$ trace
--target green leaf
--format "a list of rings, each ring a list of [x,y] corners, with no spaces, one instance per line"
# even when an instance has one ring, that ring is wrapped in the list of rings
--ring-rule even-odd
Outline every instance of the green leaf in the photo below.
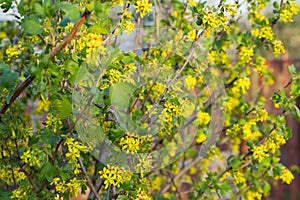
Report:
[[[197,20],[196,24],[199,26],[203,24],[203,20],[202,17],[199,17]]]
[[[46,178],[48,182],[51,182],[53,178],[54,175],[56,175],[56,168],[49,162],[48,162],[44,164],[40,172],[40,177],[42,180]]]
[[[269,193],[271,189],[271,187],[269,183],[266,183],[263,189],[264,193],[265,194],[269,194]]]
[[[287,139],[291,138],[292,136],[292,131],[290,127],[286,127],[283,132],[284,133],[284,137]]]
[[[5,88],[9,90],[13,89],[16,84],[19,77],[18,73],[14,72],[13,72],[10,70],[4,70],[4,72],[0,78],[0,88]]]
[[[59,26],[64,27],[66,27],[70,21],[70,19],[68,18],[63,18],[61,22],[60,21]]]
[[[274,8],[278,9],[279,7],[279,5],[277,1],[276,2],[275,0],[273,4]]]
[[[288,69],[291,75],[295,75],[297,73],[296,69],[294,65],[290,65],[289,64]]]
[[[72,105],[68,98],[69,97],[63,97],[63,99],[61,100],[55,100],[53,104],[54,109],[58,112],[58,116],[63,119],[67,118],[71,113],[72,111]]]
[[[105,24],[107,23],[102,23],[100,24],[96,24],[90,27],[89,30],[91,33],[100,34],[108,34],[110,31],[109,27]]]
[[[300,112],[299,108],[295,105],[292,105],[292,107],[295,112],[297,118],[300,119]]]
[[[4,13],[5,12],[6,12],[11,8],[12,4],[13,1],[11,0],[0,0],[0,6]]]
[[[123,57],[123,52],[121,50],[117,49],[114,48],[110,46],[111,47],[108,47],[107,51],[108,55],[104,58],[103,57],[102,64],[102,65],[107,66],[108,66],[122,57]]]
[[[78,63],[75,62],[71,60],[67,60],[64,65],[65,69],[72,74],[77,74],[79,67]]]
[[[32,34],[32,35],[39,34],[43,32],[43,27],[37,22],[31,18],[27,18],[22,21],[22,28],[23,28],[25,33]]]
[[[80,11],[78,7],[78,6],[75,5],[69,2],[59,2],[57,5],[57,7],[65,12],[65,17],[69,18],[71,22],[76,22],[80,17]]]
[[[132,84],[125,82],[120,82],[112,86],[111,95],[111,101],[112,105],[116,106],[120,109],[124,109],[128,107],[131,95],[135,90],[135,88]]]
[[[45,16],[45,12],[44,8],[41,4],[37,3],[34,4],[34,9],[35,13],[36,13],[40,16]]]
[[[104,2],[106,3],[97,2],[95,5],[94,10],[97,16],[97,17],[101,18],[105,18],[103,19],[107,18],[107,17],[109,13],[109,9],[111,6],[111,2]]]
[[[228,160],[227,158],[228,165],[232,167],[232,169],[235,169],[241,166],[241,162],[237,156],[236,156],[230,155],[232,156],[229,156]]]
[[[11,69],[9,65],[4,63],[0,62],[0,72],[2,73],[6,70],[10,70]]]
[[[196,7],[195,6],[191,6],[190,9],[193,13],[197,13],[198,12]]]

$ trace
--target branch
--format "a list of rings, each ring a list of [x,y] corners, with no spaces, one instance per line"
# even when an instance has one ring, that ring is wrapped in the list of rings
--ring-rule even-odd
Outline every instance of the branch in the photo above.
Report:
[[[133,51],[136,55],[137,53],[137,49],[139,44],[141,32],[141,18],[139,13],[138,12],[137,25],[136,36],[135,36],[134,51]]]
[[[82,172],[86,179],[88,185],[94,194],[97,200],[101,200],[101,199],[93,185],[88,175],[87,176],[87,172],[85,167],[81,159],[79,158],[77,158],[77,160],[79,163],[82,170]]]
[[[72,30],[68,35],[58,46],[53,49],[52,50],[49,54],[49,55],[51,59],[59,52],[64,48],[66,47],[66,45],[70,43],[72,39],[74,39],[76,35],[76,34],[86,19],[90,14],[91,12],[86,10],[82,15],[80,19],[77,22]]]
[[[89,11],[85,11],[82,15],[81,17],[75,25],[73,29],[69,34],[62,42],[61,44],[60,44],[49,53],[49,55],[51,59],[60,51],[75,37],[78,30],[79,30],[83,23],[89,15],[90,13]],[[22,82],[20,86],[13,92],[13,94],[8,103],[6,102],[4,103],[0,110],[0,114],[4,114],[16,99],[31,83],[34,80],[35,76],[31,75],[27,77],[24,82]],[[0,120],[1,122],[1,117]]]
[[[171,86],[182,72],[185,68],[189,62],[192,57],[193,54],[196,49],[196,45],[195,44],[198,40],[199,36],[198,38],[196,38],[193,44],[193,46],[185,62],[182,66],[177,72],[174,76],[168,83],[165,89],[161,95],[159,99],[151,108],[149,112],[145,115],[143,117],[141,120],[142,123],[146,122],[145,121],[159,104],[163,101],[164,98]]]
[[[22,92],[22,91],[26,89],[33,80],[36,77],[32,76],[28,76],[22,84],[21,82],[21,85],[17,88],[15,90],[8,103],[6,101],[1,108],[0,113],[0,114],[4,114],[11,105],[15,100]]]

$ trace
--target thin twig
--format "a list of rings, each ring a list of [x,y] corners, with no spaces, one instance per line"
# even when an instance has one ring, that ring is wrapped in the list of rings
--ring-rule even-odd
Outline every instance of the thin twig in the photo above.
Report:
[[[8,103],[6,101],[1,108],[0,113],[0,114],[4,114],[11,105],[22,92],[22,91],[26,89],[33,80],[34,78],[34,76],[28,76],[21,85],[17,88],[15,90]]]
[[[134,49],[133,51],[136,55],[137,53],[137,49],[139,45],[140,38],[141,32],[141,18],[139,13],[136,15],[138,15],[137,20],[136,34],[135,38]]]
[[[154,0],[155,17],[155,21],[156,33],[156,40],[158,44],[160,39],[159,26],[160,25],[159,22],[160,22],[159,19],[158,12],[158,8],[156,0]]]
[[[196,39],[192,48],[189,55],[188,56],[183,65],[177,72],[174,76],[168,83],[165,89],[161,95],[158,101],[154,104],[146,115],[144,115],[141,121],[143,124],[145,121],[156,108],[160,103],[161,102],[162,102],[164,98],[171,86],[182,72],[185,68],[189,62],[192,57],[194,52],[196,48],[195,42],[196,44],[197,40],[198,39]]]
[[[82,15],[82,16],[75,25],[73,29],[69,34],[62,42],[61,44],[60,44],[49,53],[49,56],[51,59],[60,51],[75,37],[77,32],[90,13],[89,11],[85,11]],[[8,103],[6,102],[4,103],[0,110],[0,114],[4,114],[7,110],[21,93],[30,85],[33,80],[34,80],[35,76],[31,75],[29,75],[13,93]],[[1,122],[1,117],[0,120]]]
[[[82,170],[82,172],[86,179],[88,185],[94,194],[97,200],[101,200],[101,197],[98,195],[97,191],[94,187],[92,182],[87,174],[86,168],[85,167],[81,159],[79,158],[77,158],[77,160],[79,163]]]
[[[91,12],[87,10],[82,14],[82,16],[81,17],[74,26],[74,28],[72,30],[64,40],[49,53],[49,55],[51,59],[59,52],[68,45],[71,41],[71,40],[75,38],[76,34],[86,19],[90,14]]]

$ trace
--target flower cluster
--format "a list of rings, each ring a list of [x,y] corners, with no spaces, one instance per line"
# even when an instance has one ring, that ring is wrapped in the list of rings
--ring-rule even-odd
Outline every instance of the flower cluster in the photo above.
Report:
[[[83,144],[78,141],[74,141],[74,138],[67,138],[65,142],[68,148],[68,152],[66,153],[66,157],[70,163],[76,163],[78,158],[80,157],[80,152],[87,153],[88,151],[88,150]]]
[[[160,123],[161,127],[159,133],[160,136],[169,135],[171,134],[171,131],[174,126],[177,126],[177,122],[173,120],[176,116],[177,117],[181,116],[182,110],[182,108],[177,104],[173,102],[167,102],[165,103],[164,104],[164,108],[161,112],[158,118],[159,118],[158,122]]]
[[[14,199],[16,198],[17,199],[25,199],[27,197],[28,193],[28,189],[24,187],[19,187],[13,191],[11,197],[9,198]]]
[[[255,190],[248,190],[245,195],[245,198],[248,200],[258,200],[262,199],[263,193],[264,193],[262,189],[260,188],[255,188]]]
[[[127,134],[127,135],[121,138],[120,141],[119,145],[121,146],[123,150],[126,150],[126,153],[137,153],[139,151],[141,144],[141,142],[138,136],[134,134]]]
[[[229,31],[228,30],[228,25],[226,25],[226,22],[228,22],[228,18],[226,16],[222,15],[217,15],[219,14],[215,11],[213,11],[209,10],[205,12],[202,19],[202,22],[206,29],[205,33],[205,37],[209,37],[211,32],[213,32],[216,28],[220,27],[222,28],[221,30]]]
[[[279,40],[274,40],[272,43],[273,49],[273,53],[275,57],[276,57],[281,54],[285,52],[284,46],[283,45],[281,41]]]
[[[266,59],[260,56],[257,56],[255,61],[254,70],[259,74],[257,75],[263,76],[265,75],[268,67],[266,63]]]
[[[217,65],[222,64],[224,65],[229,63],[230,59],[228,54],[224,51],[217,51],[213,50],[208,53],[208,59],[211,64],[215,64]]]
[[[107,166],[102,169],[104,170],[99,171],[100,177],[101,178],[105,179],[104,180],[105,189],[106,189],[111,185],[118,187],[120,187],[120,183],[121,184],[127,181],[130,181],[132,176],[132,173],[121,168],[120,167],[107,165]]]
[[[285,4],[285,5],[280,11],[280,18],[284,23],[293,22],[293,21],[292,17],[299,12],[299,7],[298,3],[294,2],[291,3],[287,4]]]
[[[21,45],[23,44],[19,43],[15,46],[10,46],[7,48],[6,49],[7,60],[9,61],[13,58],[18,57],[21,52],[25,50],[25,48]]]
[[[206,134],[202,132],[198,132],[196,136],[195,140],[197,143],[201,143],[205,141],[207,137],[206,138]]]
[[[38,100],[38,104],[36,108],[35,109],[35,114],[43,114],[43,112],[45,112],[49,111],[51,103],[51,102],[42,95],[41,96],[41,100]]]
[[[21,158],[22,161],[32,167],[35,166],[39,167],[42,159],[43,159],[43,155],[41,151],[35,148],[31,149],[29,149],[22,154],[20,158]]]
[[[286,143],[286,141],[284,137],[285,136],[280,135],[277,131],[273,131],[267,139],[266,142],[266,146],[271,153],[275,153],[280,147]]]
[[[267,157],[269,157],[269,155],[267,151],[268,150],[266,146],[264,145],[257,145],[259,146],[254,146],[252,150],[253,154],[253,158],[259,162],[260,162],[266,158]]]
[[[62,122],[60,118],[52,115],[53,114],[49,113],[46,118],[45,125],[46,128],[48,129],[52,129],[53,131],[53,133],[58,133],[56,132],[62,128]]]
[[[152,2],[151,4],[149,0],[137,0],[134,7],[135,7],[137,13],[140,13],[141,18],[143,18],[146,14],[151,12],[152,10]]]
[[[53,178],[52,183],[51,181],[50,185],[54,185],[55,187],[56,192],[63,194],[64,193],[70,193],[72,197],[76,197],[78,196],[78,192],[80,189],[85,183],[85,181],[83,180],[79,180],[75,178],[72,179],[66,182],[67,181],[60,179],[62,178],[56,177],[58,178]]]
[[[243,170],[239,170],[233,171],[232,169],[231,174],[233,178],[234,184],[238,186],[243,187],[246,183],[246,179],[242,171]]]
[[[264,27],[263,27],[259,29],[257,29],[251,30],[251,34],[254,36],[272,41],[274,37],[272,29],[270,26],[266,26]]]
[[[244,76],[240,78],[233,83],[233,86],[231,90],[232,92],[233,93],[239,94],[238,93],[244,94],[249,90],[250,86],[251,83],[249,78],[245,76]]]
[[[103,44],[103,40],[102,36],[97,34],[84,32],[82,36],[77,41],[77,51],[83,51],[85,48],[86,53],[88,54],[92,52],[94,50],[99,50],[99,52],[103,52],[104,50]]]
[[[135,200],[151,200],[154,199],[150,196],[149,192],[147,192],[144,190],[140,188],[139,188],[137,192],[137,196],[136,196]]]
[[[191,90],[192,89],[196,86],[197,82],[197,81],[193,76],[189,75],[187,76],[186,77],[184,81],[184,85],[187,90]]]
[[[196,30],[192,30],[190,31],[189,31],[187,35],[187,39],[190,41],[194,41],[197,37],[197,31]]]
[[[274,178],[276,179],[280,179],[285,183],[290,184],[294,178],[294,176],[289,169],[288,169],[284,166],[283,165],[281,169],[282,171],[282,172],[280,176]]]
[[[205,112],[199,111],[197,114],[197,119],[200,126],[204,126],[208,124],[210,122],[210,118],[211,119],[209,114]]]
[[[254,55],[254,51],[253,48],[244,46],[242,46],[241,48],[240,46],[239,53],[239,64],[242,65],[250,62],[252,59]]]
[[[122,24],[122,28],[123,28],[125,32],[129,33],[133,31],[135,27],[135,24],[130,20],[133,18],[133,14],[132,13],[127,10],[129,9],[127,9],[123,10],[124,14],[123,12]]]
[[[148,88],[152,89],[149,92],[149,96],[153,98],[157,98],[160,97],[160,96],[164,90],[166,86],[164,84],[157,82],[153,83],[153,81],[150,81],[148,85],[147,83],[147,88]]]
[[[8,185],[12,184],[14,183],[14,179],[18,182],[25,179],[26,177],[25,173],[24,172],[19,169],[21,168],[15,167],[12,169],[8,166],[1,166],[0,171],[0,179]]]

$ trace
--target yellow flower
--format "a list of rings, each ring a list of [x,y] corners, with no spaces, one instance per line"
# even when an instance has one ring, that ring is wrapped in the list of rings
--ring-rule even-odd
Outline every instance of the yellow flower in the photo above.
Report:
[[[287,169],[284,165],[282,168],[282,173],[279,178],[284,182],[288,184],[290,184],[294,178],[294,175],[289,171],[291,170]]]
[[[118,5],[122,6],[123,4],[123,0],[112,0],[112,5]]]
[[[245,64],[251,61],[254,55],[254,51],[253,48],[249,47],[251,48],[245,46],[241,46],[243,47],[240,47],[239,52],[239,63],[240,65]]]
[[[292,20],[293,15],[297,14],[299,12],[299,8],[297,3],[293,2],[294,3],[286,4],[280,11],[280,17],[281,21],[285,22],[283,23],[293,22],[293,18]]]
[[[195,30],[191,30],[187,35],[187,39],[191,41],[195,40],[197,36],[197,31]]]
[[[14,199],[14,198],[19,199],[25,199],[27,195],[27,190],[25,188],[21,187],[20,187],[16,189],[12,192],[11,198]]]
[[[115,83],[119,82],[121,75],[122,75],[120,71],[114,69],[110,69],[108,72],[108,76],[111,83]]]
[[[274,37],[272,29],[270,26],[265,26],[267,27],[263,27],[259,29],[251,30],[251,34],[254,36],[258,37],[259,38],[263,38],[269,40],[273,40]]]
[[[281,41],[279,40],[275,40],[275,42],[274,40],[272,44],[273,46],[273,53],[275,57],[276,57],[281,54],[285,52],[284,46],[283,45]]]
[[[126,151],[126,153],[137,153],[139,151],[141,143],[140,141],[135,135],[131,134],[127,134],[126,136],[121,138],[120,141],[120,145],[124,151],[125,149]]]
[[[36,113],[34,114],[43,114],[43,112],[48,112],[50,108],[51,102],[42,95],[41,96],[41,100],[38,100],[38,104],[37,107],[36,107],[34,112]]]
[[[152,5],[149,0],[137,0],[135,6],[134,6],[136,9],[136,13],[140,13],[140,17],[142,18],[148,13],[152,11]]]
[[[186,76],[184,83],[184,86],[189,90],[193,89],[196,85],[197,82],[195,78],[190,75]]]
[[[124,24],[123,22],[123,27],[125,32],[129,33],[133,31],[135,27],[135,24],[128,20],[128,22],[127,20]]]
[[[249,78],[247,77],[242,77],[240,78],[236,81],[235,81],[233,85],[234,87],[230,90],[232,90],[233,94],[241,93],[244,94],[249,90],[250,86],[251,83]]]
[[[10,61],[12,58],[17,57],[18,57],[18,55],[22,52],[20,51],[24,51],[25,48],[21,46],[23,45],[20,43],[19,42],[16,46],[12,46],[7,48],[5,51],[8,58],[7,60]]]
[[[76,163],[78,158],[80,157],[80,152],[88,153],[88,150],[83,144],[78,141],[74,141],[74,139],[72,138],[67,138],[65,142],[68,148],[68,152],[65,154],[67,159],[68,159],[68,162],[72,163]]]
[[[258,145],[260,146],[254,146],[252,150],[253,154],[253,158],[259,162],[261,162],[264,158],[269,157],[269,154],[265,152],[267,152],[267,147],[263,145]]]
[[[211,64],[216,64],[216,65],[220,64],[224,64],[224,65],[229,63],[229,57],[227,53],[226,52],[218,51],[213,51],[215,50],[208,52],[208,59]]]
[[[244,175],[241,170],[237,170],[239,171],[233,171],[232,174],[233,180],[235,185],[242,185],[242,186],[246,183],[246,179],[245,179]]]
[[[205,112],[199,111],[201,112],[198,112],[197,116],[199,125],[203,126],[208,124],[210,122],[210,118],[211,119],[209,114]]]
[[[258,75],[263,76],[265,75],[268,67],[266,63],[266,59],[260,56],[258,56],[257,58],[256,56],[256,60],[255,64],[254,69],[258,74]]]
[[[100,177],[101,178],[105,179],[104,180],[105,189],[106,189],[111,185],[118,187],[123,183],[126,181],[127,181],[131,180],[132,174],[131,172],[121,169],[120,167],[107,165],[107,166],[102,169],[104,170],[99,171]]]
[[[194,0],[189,0],[187,3],[188,6],[194,6],[194,8],[197,4],[198,3]]]
[[[137,196],[135,200],[152,200],[153,199],[148,192],[144,191],[143,189],[139,188],[137,192]]]
[[[266,142],[266,146],[269,152],[270,151],[271,153],[275,153],[280,147],[286,143],[286,141],[284,137],[284,136],[278,134],[278,132],[274,131],[273,131],[271,135],[268,138]]]
[[[201,131],[198,135],[197,133],[196,140],[194,140],[198,143],[201,143],[205,141],[206,139],[206,134],[202,132]]]
[[[259,188],[254,191],[252,190],[248,190],[245,195],[245,199],[250,200],[258,200],[262,199],[263,190]]]
[[[173,17],[177,18],[178,16],[179,15],[177,10],[174,10],[172,14]]]

